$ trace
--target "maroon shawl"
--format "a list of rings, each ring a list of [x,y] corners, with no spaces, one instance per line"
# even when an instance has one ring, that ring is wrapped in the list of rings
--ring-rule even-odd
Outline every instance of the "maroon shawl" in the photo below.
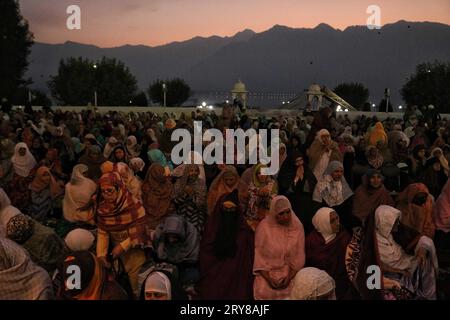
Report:
[[[305,245],[306,257],[305,267],[314,267],[325,271],[336,281],[336,296],[338,300],[348,300],[354,298],[354,290],[348,277],[345,262],[346,250],[351,238],[350,234],[346,231],[342,231],[337,234],[335,239],[326,244],[324,238],[318,231],[314,230],[306,237]]]

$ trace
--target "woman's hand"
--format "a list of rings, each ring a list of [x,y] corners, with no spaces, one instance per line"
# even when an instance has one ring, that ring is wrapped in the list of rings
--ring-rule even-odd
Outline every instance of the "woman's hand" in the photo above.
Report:
[[[123,248],[119,243],[118,245],[116,245],[112,251],[112,257],[114,260],[118,258],[125,253],[125,250]]]
[[[108,262],[107,257],[98,257],[98,262],[99,260],[100,264],[104,266],[104,268],[109,269],[111,268],[111,264]]]

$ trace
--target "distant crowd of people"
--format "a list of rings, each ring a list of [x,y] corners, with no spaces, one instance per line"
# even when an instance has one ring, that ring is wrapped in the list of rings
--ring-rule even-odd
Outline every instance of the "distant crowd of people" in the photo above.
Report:
[[[177,116],[170,114],[83,111],[79,113],[47,110],[6,110],[0,113],[0,299],[116,300],[127,299],[158,300],[311,300],[332,299],[383,300],[438,299],[439,253],[450,249],[450,119],[442,119],[434,106],[421,113],[416,107],[408,107],[402,119],[358,116],[351,120],[348,113],[336,113],[329,106],[314,112],[308,109],[294,117],[250,117],[241,109],[226,105],[220,114],[199,110]],[[173,163],[171,153],[177,142],[171,140],[173,131],[179,127],[193,132],[193,121],[202,121],[203,128],[234,129],[279,129],[279,171],[274,176],[262,175],[263,164],[211,164]],[[367,268],[374,265],[381,268],[381,288],[367,287]],[[74,264],[81,269],[80,287],[71,286]],[[202,159],[202,155],[192,152],[190,159]],[[204,149],[212,142],[203,142]]]

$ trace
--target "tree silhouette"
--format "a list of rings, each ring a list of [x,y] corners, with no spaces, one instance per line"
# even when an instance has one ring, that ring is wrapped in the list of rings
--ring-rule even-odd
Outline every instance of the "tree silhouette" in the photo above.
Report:
[[[446,113],[450,113],[450,62],[446,63],[436,62],[419,64],[416,68],[416,72],[408,80],[401,90],[401,92],[403,99],[409,106],[413,105],[422,106],[434,105],[439,112]]]
[[[353,106],[359,110],[363,110],[365,103],[367,103],[369,96],[369,90],[365,86],[360,83],[344,83],[337,86],[334,90],[335,93]]]
[[[70,57],[66,60],[61,60],[57,75],[52,77],[48,84],[53,97],[62,105],[76,105],[83,106],[89,103],[94,104],[95,98],[95,92],[97,92],[97,100],[98,106],[126,106],[130,105],[130,101],[136,95],[137,89],[137,82],[135,78],[124,64],[118,60],[104,57],[98,62],[91,61],[87,59]]]
[[[0,100],[5,98],[10,99],[15,95],[15,91],[22,85],[28,83],[23,78],[28,66],[28,59],[33,43],[33,35],[29,30],[28,22],[22,16],[20,11],[19,2],[14,0],[1,0],[0,3]]]
[[[177,78],[164,81],[159,79],[149,86],[148,92],[151,99],[154,103],[158,103],[162,105],[164,100],[164,95],[163,84],[166,83],[166,106],[179,106],[183,104],[191,95],[191,90],[184,80]]]

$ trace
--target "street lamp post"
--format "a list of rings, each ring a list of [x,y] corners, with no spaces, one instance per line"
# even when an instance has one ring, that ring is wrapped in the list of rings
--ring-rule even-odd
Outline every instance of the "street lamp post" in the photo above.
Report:
[[[386,114],[389,110],[389,103],[390,93],[390,89],[388,88],[385,89],[386,106]]]
[[[97,91],[95,87],[94,96],[94,104],[96,108],[97,106],[98,99],[97,95]],[[94,70],[97,70],[97,66],[95,63],[93,66]]]
[[[163,90],[163,101],[164,99],[163,104],[164,108],[166,108],[166,97],[167,87],[165,83],[162,84]]]

